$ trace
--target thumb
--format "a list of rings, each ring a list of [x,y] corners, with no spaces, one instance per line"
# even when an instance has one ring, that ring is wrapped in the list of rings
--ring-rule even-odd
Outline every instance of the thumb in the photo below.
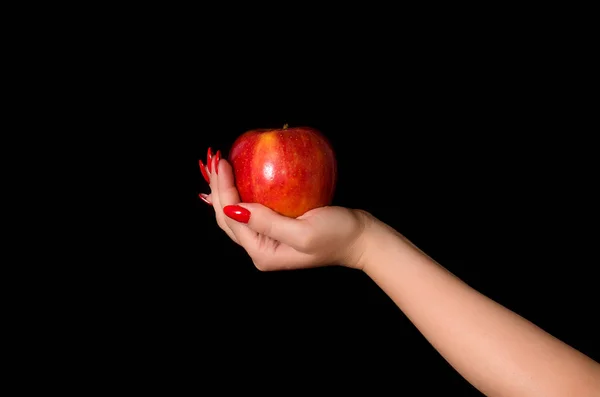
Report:
[[[306,242],[310,237],[310,229],[306,220],[290,218],[279,214],[267,207],[256,203],[238,203],[240,204],[225,206],[222,211],[229,217],[234,220],[246,224],[248,228],[260,234],[264,235],[301,251]]]

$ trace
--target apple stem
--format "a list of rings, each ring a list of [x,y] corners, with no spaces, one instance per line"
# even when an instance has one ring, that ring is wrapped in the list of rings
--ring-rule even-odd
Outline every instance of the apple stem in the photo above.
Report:
[[[288,128],[288,124],[286,124],[288,123],[284,124],[283,128],[284,130]]]

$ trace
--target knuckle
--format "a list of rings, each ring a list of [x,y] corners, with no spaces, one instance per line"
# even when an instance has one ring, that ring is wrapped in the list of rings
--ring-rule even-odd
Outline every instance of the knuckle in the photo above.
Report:
[[[266,236],[270,236],[277,232],[276,227],[274,227],[273,223],[268,222],[264,222],[266,223],[259,225],[259,228],[256,230],[261,234]]]
[[[253,258],[253,263],[256,268],[260,271],[263,272],[268,271],[269,269],[266,262],[263,260]]]
[[[306,252],[313,250],[315,246],[316,242],[314,237],[312,234],[307,232],[303,232],[298,235],[298,248],[303,251]]]
[[[263,253],[259,250],[246,248],[246,252],[247,251],[254,265],[259,271],[264,272],[270,271],[274,270],[273,262],[269,256]]]

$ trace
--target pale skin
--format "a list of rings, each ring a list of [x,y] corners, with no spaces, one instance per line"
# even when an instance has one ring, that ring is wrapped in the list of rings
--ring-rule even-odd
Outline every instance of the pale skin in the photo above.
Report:
[[[560,397],[571,396],[586,397],[600,397],[600,364],[549,334],[534,324],[475,290],[417,248],[398,232],[366,212],[339,207],[324,207],[309,212],[297,219],[283,217],[263,206],[253,203],[241,203],[234,184],[231,166],[226,160],[212,158],[212,172],[208,172],[211,192],[205,199],[213,205],[218,225],[235,242],[244,248],[257,268],[262,271],[271,271],[331,265],[339,265],[362,271],[388,295],[432,345],[466,380],[487,396]],[[235,204],[250,211],[250,217],[247,223],[237,221],[225,215],[222,208]]]

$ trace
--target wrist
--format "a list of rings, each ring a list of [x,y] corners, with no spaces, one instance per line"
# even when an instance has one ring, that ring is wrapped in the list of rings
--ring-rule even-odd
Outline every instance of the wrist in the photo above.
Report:
[[[364,272],[371,262],[376,242],[386,225],[381,222],[374,216],[363,210],[352,210],[353,214],[357,218],[359,226],[359,231],[355,240],[349,247],[348,252],[342,261],[343,266],[360,270]]]
[[[361,241],[359,245],[361,249],[356,268],[360,269],[370,277],[375,271],[388,263],[390,254],[397,258],[402,258],[415,248],[405,237],[393,228],[370,214],[363,212],[363,214],[366,218],[365,226],[361,236]]]
[[[375,219],[372,215],[363,210],[349,209],[345,209],[351,212],[351,215],[354,219],[356,233],[353,233],[354,237],[346,244],[346,248],[341,252],[341,257],[336,258],[336,262],[342,266],[354,269],[362,270],[362,263],[364,255],[366,251],[367,235],[373,226]]]

